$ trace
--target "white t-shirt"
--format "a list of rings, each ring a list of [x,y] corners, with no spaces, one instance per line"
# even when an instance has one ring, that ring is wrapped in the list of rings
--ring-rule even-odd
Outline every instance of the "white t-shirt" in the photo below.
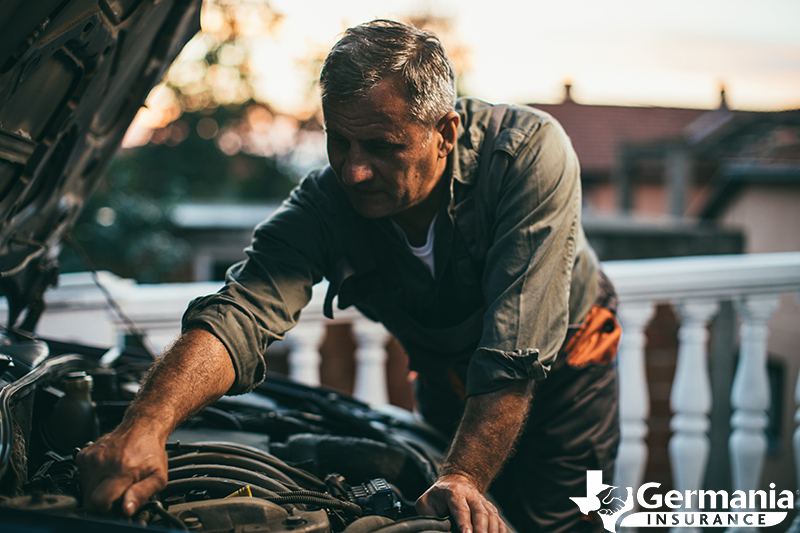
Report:
[[[409,241],[405,233],[397,226],[411,252],[422,261],[434,277],[434,226],[439,213],[437,213],[431,223],[428,231],[427,240],[425,244],[419,247],[412,246]]]

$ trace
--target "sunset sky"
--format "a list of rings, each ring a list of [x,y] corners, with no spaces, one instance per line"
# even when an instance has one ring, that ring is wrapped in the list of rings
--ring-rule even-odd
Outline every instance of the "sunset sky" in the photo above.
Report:
[[[186,46],[166,78],[186,94],[213,94],[217,103],[243,103],[251,97],[268,104],[275,113],[306,119],[320,109],[316,83],[322,59],[347,27],[376,18],[445,20],[436,29],[463,76],[462,91],[494,103],[557,103],[563,99],[565,82],[572,83],[572,98],[579,103],[705,108],[717,108],[723,84],[729,108],[744,110],[780,110],[800,108],[800,0],[569,0],[487,0],[481,3],[476,0],[271,0],[265,10],[266,0],[218,0],[205,6],[201,20],[204,29]],[[124,146],[137,146],[148,141],[154,129],[163,128],[182,115],[175,95],[162,84],[153,90],[124,141]],[[208,66],[205,60],[208,51],[234,33],[225,16],[234,16],[238,29],[235,43],[221,47],[220,64]],[[272,128],[271,133],[285,136],[298,125],[284,131]]]
[[[452,19],[453,36],[469,51],[469,68],[464,87],[471,94],[495,102],[557,102],[562,98],[564,81],[573,82],[573,97],[581,103],[651,105],[710,108],[718,106],[720,85],[725,84],[729,106],[739,109],[777,110],[800,107],[800,0],[606,0],[540,1],[500,0],[480,1],[472,0],[339,0],[332,2],[313,0],[272,0],[270,6],[285,16],[274,37],[267,38],[254,47],[259,52],[259,67],[270,73],[256,89],[278,107],[289,111],[303,106],[301,94],[309,84],[307,54],[327,50],[345,27],[377,17],[402,18],[425,13]]]

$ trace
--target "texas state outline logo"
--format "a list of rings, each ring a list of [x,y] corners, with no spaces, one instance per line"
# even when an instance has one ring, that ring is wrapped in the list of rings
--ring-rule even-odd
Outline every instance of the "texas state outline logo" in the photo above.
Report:
[[[585,515],[596,511],[606,530],[612,533],[616,533],[618,527],[658,527],[770,527],[781,523],[788,516],[788,510],[794,509],[794,498],[791,490],[776,491],[774,482],[770,484],[770,490],[736,490],[730,494],[726,491],[688,490],[684,491],[672,490],[664,494],[657,492],[660,483],[644,483],[635,493],[632,487],[626,487],[624,499],[615,492],[619,487],[603,483],[601,470],[588,470],[586,481],[586,496],[570,498]],[[642,512],[631,513],[637,504],[642,509],[661,509],[666,506],[670,511]]]

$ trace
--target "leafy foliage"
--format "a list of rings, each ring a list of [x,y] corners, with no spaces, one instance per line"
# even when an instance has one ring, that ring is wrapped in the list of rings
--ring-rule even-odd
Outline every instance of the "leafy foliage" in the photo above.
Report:
[[[276,159],[254,156],[241,151],[230,156],[223,153],[212,139],[203,139],[197,131],[199,121],[209,119],[223,123],[238,115],[239,110],[220,107],[210,114],[187,113],[178,121],[155,133],[153,142],[141,147],[123,151],[115,158],[98,190],[87,203],[74,231],[74,237],[97,269],[106,270],[143,282],[179,281],[189,279],[191,250],[188,244],[176,236],[170,217],[171,210],[177,203],[191,201],[259,201],[284,198],[296,182],[296,177],[279,166]],[[73,250],[66,248],[61,257],[62,271],[84,270],[85,266]]]

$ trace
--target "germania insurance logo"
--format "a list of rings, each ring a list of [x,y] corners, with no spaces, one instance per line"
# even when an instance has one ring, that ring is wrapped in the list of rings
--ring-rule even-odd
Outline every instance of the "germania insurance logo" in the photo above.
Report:
[[[635,495],[632,487],[627,487],[626,494],[615,496],[617,487],[602,483],[602,471],[590,470],[587,474],[585,497],[571,497],[582,513],[587,515],[592,512],[597,512],[606,530],[615,533],[618,522],[622,517],[619,527],[746,527],[750,526],[767,527],[777,525],[783,521],[794,504],[793,493],[787,490],[776,493],[774,484],[770,484],[770,491],[756,490],[745,491],[737,490],[730,494],[726,491],[687,490],[683,492],[672,490],[664,494],[658,492],[660,483],[646,483],[639,488]],[[665,506],[672,511],[642,512],[630,513],[637,504],[644,509],[660,509]]]

